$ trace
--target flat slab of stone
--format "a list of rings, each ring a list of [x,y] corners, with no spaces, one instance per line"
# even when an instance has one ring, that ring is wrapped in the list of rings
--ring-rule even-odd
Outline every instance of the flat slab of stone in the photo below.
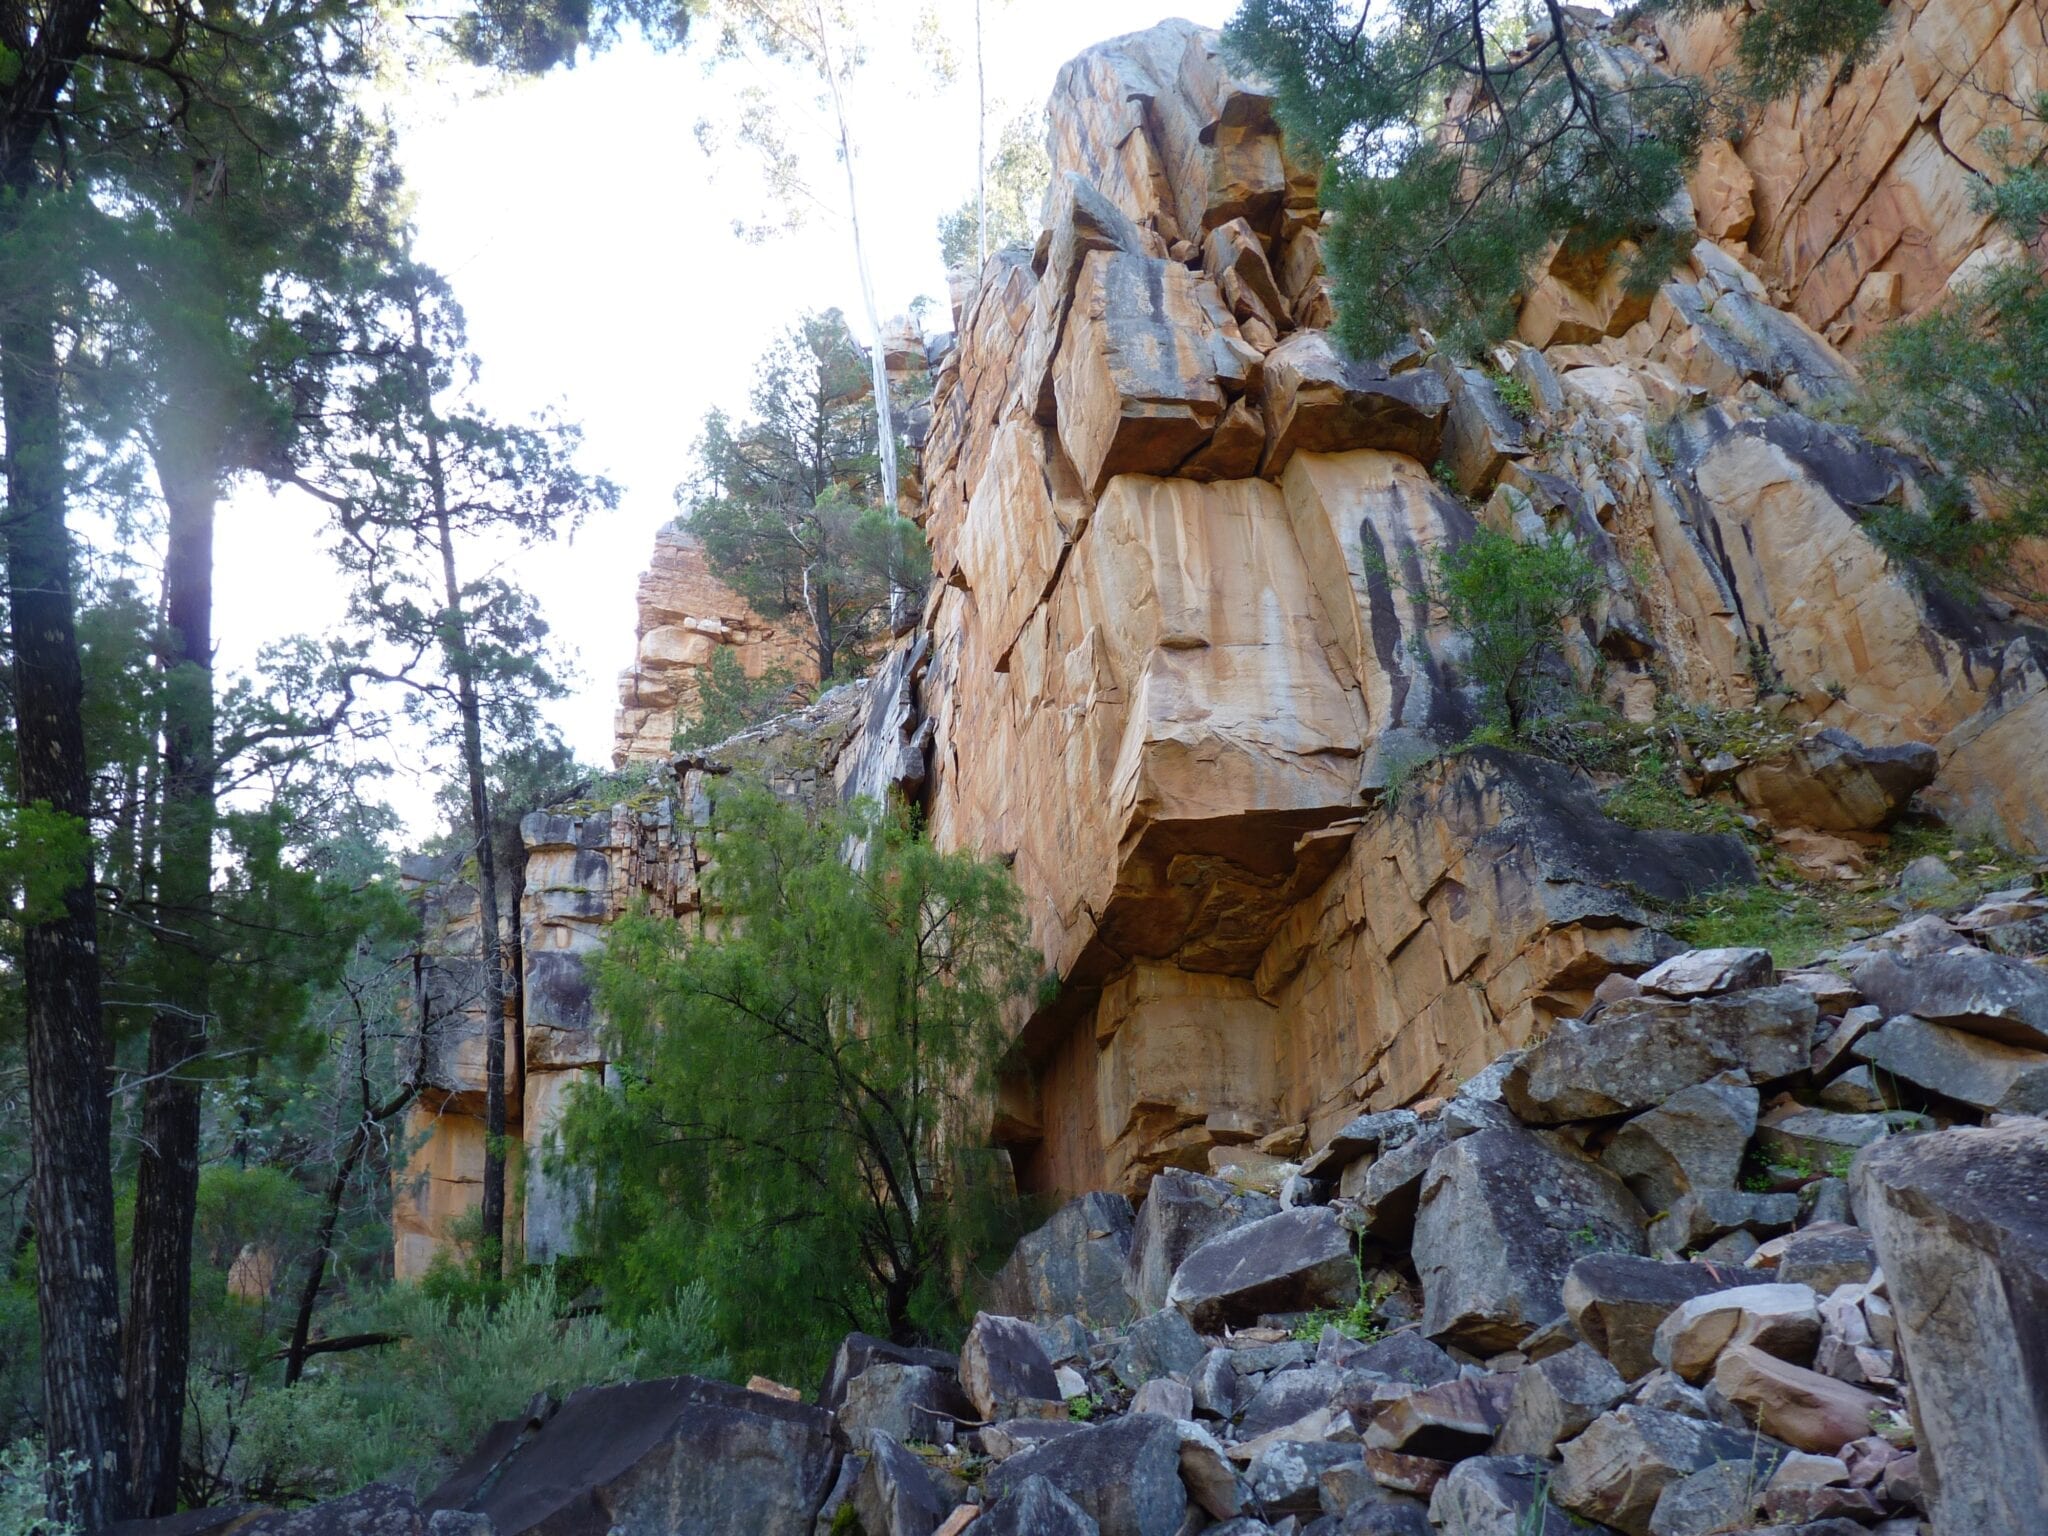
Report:
[[[1607,1005],[1591,1022],[1562,1025],[1520,1060],[1503,1081],[1502,1098],[1524,1123],[1543,1125],[1606,1117],[1654,1107],[1686,1088],[1733,1070],[1754,1084],[1790,1076],[1808,1068],[1818,1007],[1810,993],[1799,987],[1777,986],[1726,995],[1683,1000],[1640,995]]]
[[[1130,1201],[1118,1194],[1096,1190],[1069,1202],[1046,1223],[1019,1241],[1009,1260],[991,1283],[990,1304],[994,1312],[1046,1322],[1071,1314],[1092,1327],[1119,1326],[1137,1315],[1124,1283],[1134,1223]]]
[[[1212,1333],[1254,1322],[1260,1315],[1349,1306],[1358,1296],[1358,1275],[1349,1236],[1330,1207],[1314,1206],[1285,1211],[1216,1236],[1191,1253],[1176,1272],[1169,1290],[1169,1300],[1197,1329]]]
[[[1281,1206],[1272,1196],[1240,1189],[1222,1179],[1171,1167],[1155,1175],[1137,1212],[1128,1257],[1126,1287],[1141,1313],[1152,1313],[1165,1306],[1173,1274],[1189,1253],[1217,1234],[1277,1213]]]
[[[1867,961],[1855,971],[1855,981],[1866,999],[1889,1015],[1907,1014],[2017,1046],[2048,1052],[2048,973],[2023,961],[1978,949],[1964,949],[1915,958],[1886,954]]]
[[[1042,1476],[1097,1522],[1102,1536],[1174,1536],[1187,1512],[1187,1496],[1180,1472],[1181,1436],[1174,1421],[1137,1413],[1095,1426],[1011,1457],[988,1474],[987,1487],[998,1503],[1032,1476]]]
[[[2038,1115],[2048,1114],[2048,1051],[2017,1046],[1970,1031],[1927,1022],[1911,1014],[1900,1014],[1853,1045],[1854,1054],[1872,1066],[1934,1094],[1988,1111]]]
[[[1657,1260],[1618,1254],[1599,1254],[1575,1260],[1566,1277],[1562,1294],[1567,1315],[1583,1340],[1609,1360],[1626,1380],[1634,1381],[1657,1368],[1653,1345],[1656,1330],[1669,1314],[1692,1298],[1748,1283],[1752,1274],[1740,1269],[1718,1270],[1710,1265]]]

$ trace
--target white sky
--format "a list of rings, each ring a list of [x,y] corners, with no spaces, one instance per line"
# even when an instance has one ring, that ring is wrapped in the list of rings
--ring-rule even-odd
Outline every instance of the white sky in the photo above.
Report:
[[[467,312],[488,401],[509,415],[556,402],[586,430],[584,467],[611,476],[624,491],[620,509],[560,545],[513,558],[511,570],[537,597],[575,671],[572,695],[550,711],[581,758],[608,765],[618,676],[634,652],[635,588],[708,409],[743,407],[754,360],[774,334],[802,311],[837,306],[864,329],[839,167],[821,154],[807,162],[808,178],[826,205],[794,232],[747,245],[730,226],[766,216],[758,160],[730,141],[713,165],[693,131],[707,117],[730,137],[738,87],[765,79],[743,61],[706,76],[699,49],[668,57],[629,43],[567,71],[479,98],[406,104],[418,119],[403,140],[423,256],[448,273]],[[900,37],[878,36],[855,104],[864,231],[884,319],[926,294],[935,302],[927,327],[949,328],[934,224],[974,186],[973,0],[935,0],[961,66],[951,87],[925,84],[906,47],[914,0],[876,0],[879,15],[901,21]],[[318,545],[319,521],[303,504],[254,490],[225,507],[218,535],[217,631],[224,668],[245,669],[268,640],[337,623],[345,595]],[[1220,26],[1234,0],[983,0],[992,144],[1001,121],[1043,104],[1060,64],[1092,43],[1175,15]],[[429,830],[433,777],[417,763],[402,763],[389,795],[418,834]],[[794,129],[812,108],[801,94],[781,108]]]

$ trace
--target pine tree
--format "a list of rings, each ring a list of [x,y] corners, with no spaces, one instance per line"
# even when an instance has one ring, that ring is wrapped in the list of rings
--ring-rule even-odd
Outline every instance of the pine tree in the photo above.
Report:
[[[1338,0],[1248,0],[1224,35],[1237,61],[1274,82],[1276,111],[1295,150],[1322,162],[1321,203],[1330,214],[1327,259],[1337,290],[1339,339],[1355,352],[1384,352],[1421,323],[1461,350],[1505,333],[1530,271],[1562,240],[1571,251],[1603,252],[1627,237],[1641,242],[1632,280],[1654,284],[1692,236],[1671,224],[1669,210],[1720,106],[1711,83],[1647,71],[1631,76],[1580,38],[1562,0],[1539,0],[1533,29],[1521,0],[1400,0],[1379,14]],[[1764,0],[1743,25],[1741,91],[1754,97],[1780,94],[1832,62],[1859,62],[1876,47],[1884,21],[1882,0]],[[1726,10],[1738,0],[1663,0],[1664,8],[1686,13]]]

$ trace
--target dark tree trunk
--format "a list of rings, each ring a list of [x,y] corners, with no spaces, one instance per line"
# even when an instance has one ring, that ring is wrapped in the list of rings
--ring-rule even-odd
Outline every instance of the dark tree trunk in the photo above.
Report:
[[[103,1014],[90,846],[59,868],[61,895],[56,912],[22,925],[23,995],[28,1066],[45,1426],[50,1454],[80,1458],[86,1468],[63,1512],[89,1530],[125,1514],[126,1455],[110,1150],[108,1043]],[[54,327],[55,299],[31,273],[15,279],[0,318],[0,404],[6,439],[6,567],[12,629],[21,798],[84,823],[89,813],[90,781],[82,726],[82,678],[74,615],[59,366]]]
[[[211,969],[210,936],[212,838],[215,825],[215,734],[211,626],[214,518],[219,486],[217,455],[159,442],[156,465],[169,513],[164,580],[168,637],[162,660],[166,676],[162,823],[155,981],[158,1004],[150,1030],[134,1216],[126,1354],[132,1514],[142,1518],[175,1512],[190,1339],[191,1266],[199,1168],[201,1093],[195,1065],[207,1048]]]
[[[478,867],[479,945],[484,974],[486,1145],[480,1216],[480,1255],[488,1275],[499,1275],[505,1262],[507,1090],[505,949],[502,943],[490,798],[481,738],[481,712],[476,661],[470,648],[454,546],[453,523],[438,422],[434,415],[424,364],[427,353],[421,314],[416,304],[413,312],[414,340],[420,362],[417,378],[435,530],[444,579],[445,607],[442,616],[442,646],[457,685],[463,761],[470,803],[470,821]]]

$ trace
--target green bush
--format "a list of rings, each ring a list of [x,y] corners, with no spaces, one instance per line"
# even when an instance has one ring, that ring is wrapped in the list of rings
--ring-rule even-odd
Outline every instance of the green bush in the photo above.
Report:
[[[241,1498],[287,1501],[332,1496],[371,1481],[395,1481],[423,1492],[469,1451],[490,1423],[521,1413],[537,1392],[563,1394],[582,1386],[686,1372],[721,1375],[727,1367],[708,1334],[708,1301],[701,1288],[685,1288],[630,1331],[595,1315],[564,1317],[553,1276],[545,1271],[508,1291],[496,1307],[455,1305],[419,1287],[398,1286],[329,1317],[330,1333],[388,1333],[396,1337],[386,1345],[313,1357],[300,1384],[286,1388],[275,1370],[259,1377],[211,1375],[193,1382],[186,1443],[187,1490],[210,1499]]]
[[[1560,657],[1566,621],[1588,615],[1601,590],[1599,570],[1568,533],[1551,533],[1526,542],[1484,526],[1460,544],[1435,550],[1420,586],[1409,589],[1426,601],[1469,646],[1469,674],[1486,694],[1489,715],[1513,738],[1522,737],[1534,714],[1548,667]],[[1398,586],[1407,586],[1382,561],[1380,568]]]

